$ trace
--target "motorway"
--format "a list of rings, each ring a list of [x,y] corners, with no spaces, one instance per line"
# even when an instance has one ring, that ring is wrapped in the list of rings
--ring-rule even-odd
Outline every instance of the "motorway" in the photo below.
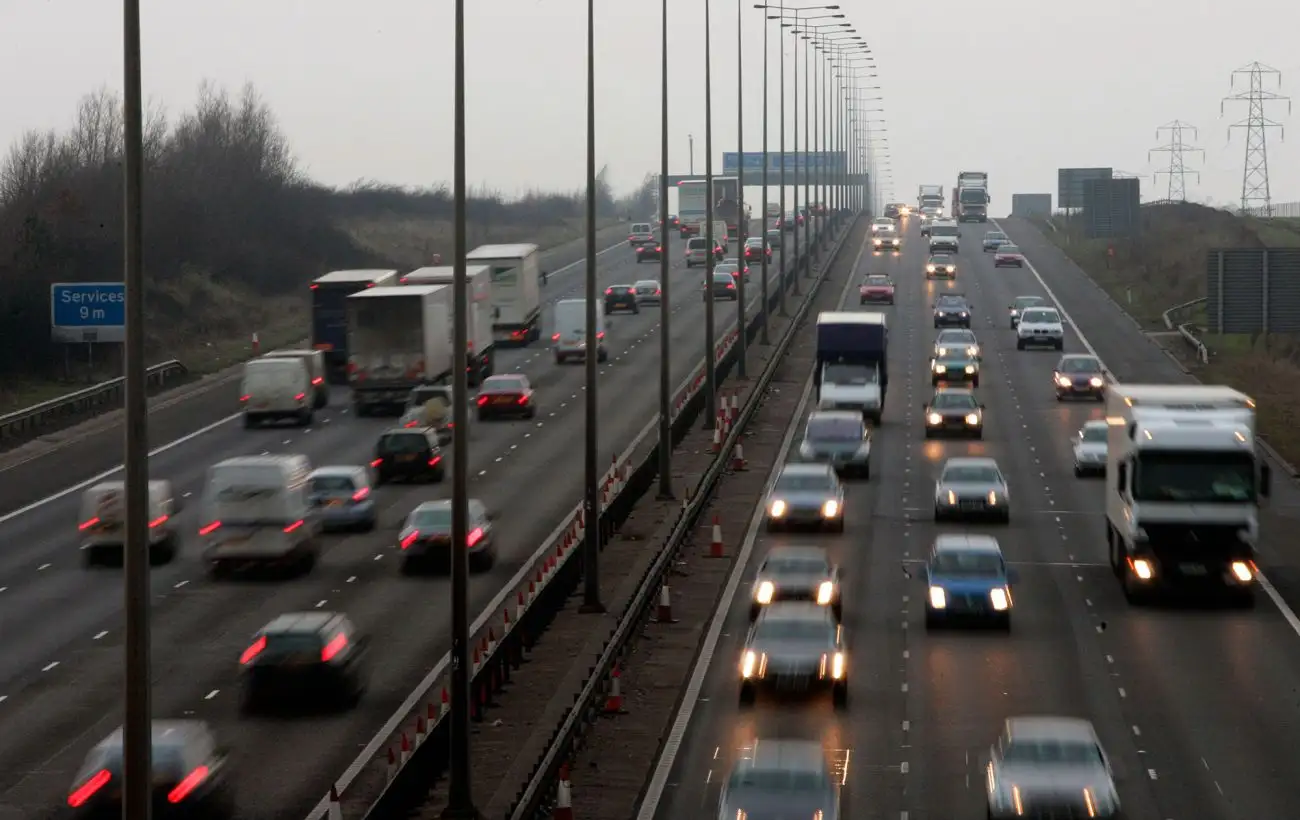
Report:
[[[237,423],[212,423],[196,413],[191,425],[151,458],[151,477],[170,479],[188,504],[177,520],[190,543],[175,563],[153,571],[154,715],[208,719],[233,751],[234,782],[242,818],[303,816],[379,725],[395,710],[420,676],[448,649],[447,579],[399,577],[393,547],[399,522],[417,502],[449,494],[450,480],[441,486],[385,487],[380,490],[381,526],[374,534],[328,537],[322,557],[312,575],[288,582],[210,582],[192,546],[205,469],[222,458],[260,453],[304,453],[317,464],[367,462],[376,439],[394,420],[355,418],[340,390],[311,427],[245,430]],[[46,816],[61,803],[86,750],[121,722],[122,683],[121,571],[83,570],[76,544],[81,482],[95,478],[74,447],[8,472],[0,534],[6,549],[0,559],[0,733],[0,818]],[[525,372],[537,388],[541,411],[536,421],[474,424],[471,430],[471,493],[500,514],[497,567],[471,581],[473,615],[537,548],[579,496],[584,367],[555,365],[546,344],[498,353],[496,372]],[[314,608],[345,611],[372,636],[376,659],[367,698],[354,712],[295,720],[243,719],[237,713],[237,657],[254,631],[280,612]],[[612,455],[624,448],[656,413],[658,391],[648,387],[658,366],[658,307],[606,320],[611,360],[601,367],[601,450]],[[678,385],[704,356],[702,270],[685,270],[675,241],[672,384]],[[600,258],[600,287],[658,276],[658,264],[636,265],[631,250],[623,246]],[[580,295],[584,278],[568,271],[553,276],[543,295],[549,301]],[[23,498],[21,480],[26,474],[56,476],[61,483],[46,500]],[[735,322],[735,304],[718,302],[718,337]],[[235,387],[218,401],[217,419],[237,408]],[[756,308],[760,277],[756,267],[750,282]]]
[[[1097,351],[1122,381],[1181,382],[1187,378],[1113,306],[1102,311],[1098,291],[1024,243],[1032,267],[997,271],[979,249],[984,226],[965,225],[958,281],[952,286],[924,281],[922,240],[912,224],[900,258],[864,261],[863,269],[892,271],[899,287],[896,307],[876,308],[892,314],[891,382],[884,424],[874,442],[872,480],[849,485],[844,535],[769,535],[756,526],[746,537],[752,548],[737,595],[720,603],[721,631],[705,642],[678,721],[686,720],[684,742],[659,762],[667,778],[651,789],[641,817],[677,818],[715,814],[720,790],[736,760],[763,739],[819,739],[843,784],[844,817],[931,820],[983,817],[983,763],[1005,717],[1018,714],[1064,714],[1092,720],[1113,761],[1126,818],[1137,820],[1252,820],[1291,817],[1300,794],[1300,733],[1295,694],[1300,690],[1300,622],[1270,585],[1253,611],[1129,607],[1106,563],[1102,483],[1074,477],[1068,437],[1086,421],[1105,415],[1098,403],[1057,403],[1050,380],[1056,352],[1016,351],[1006,309],[1016,295],[1045,295],[1087,324],[1068,328],[1066,352]],[[844,570],[845,627],[850,649],[850,704],[841,714],[826,701],[778,705],[763,699],[750,711],[737,708],[737,664],[746,631],[752,569],[769,548],[781,544],[823,544]],[[932,523],[933,478],[944,459],[964,454],[996,457],[1010,482],[1013,516],[1010,526],[969,525],[966,530],[993,534],[1019,575],[1011,634],[965,630],[929,632],[924,628],[925,588],[919,564],[939,532],[962,531],[962,525]],[[931,391],[927,367],[933,336],[929,306],[944,288],[969,295],[985,357],[979,394],[986,408],[984,441],[924,440],[920,407]],[[1263,569],[1295,559],[1281,554],[1292,540],[1277,526],[1264,530]],[[1277,479],[1272,503],[1287,509],[1297,502],[1293,483]]]

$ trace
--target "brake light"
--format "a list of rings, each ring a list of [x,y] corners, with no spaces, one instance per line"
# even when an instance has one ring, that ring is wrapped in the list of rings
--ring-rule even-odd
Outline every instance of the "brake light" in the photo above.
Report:
[[[199,535],[204,536],[208,535],[219,529],[222,525],[220,521],[214,521],[199,529]]]
[[[149,528],[155,528],[165,523],[169,520],[169,515],[164,515],[149,522]]]
[[[267,636],[260,636],[256,641],[243,651],[240,657],[240,665],[246,665],[249,663],[267,648]]]
[[[605,335],[604,331],[599,331],[596,335],[596,336],[598,340],[602,339],[606,336]]]
[[[656,288],[655,295],[661,295],[661,290]]]
[[[656,249],[657,252],[662,252],[662,246],[657,246]]]
[[[605,292],[605,295],[612,295],[613,293],[613,289],[611,288],[607,288]]]
[[[339,634],[329,641],[322,650],[321,655],[322,662],[329,662],[347,646],[347,637],[343,634]]]
[[[728,283],[727,285],[727,289],[735,289],[735,287],[736,287],[734,283]]]
[[[243,395],[239,398],[241,403],[246,403],[251,400],[251,395]]]
[[[317,386],[323,383],[324,379],[321,377],[316,377],[311,380],[311,384],[314,386]]]
[[[556,333],[551,336],[553,342],[559,341],[560,337],[560,333]]]
[[[467,544],[470,548],[474,546],[483,538],[483,532],[481,528],[475,528],[467,535]]]
[[[372,468],[378,468],[383,462],[383,458],[376,458],[369,463]]]
[[[366,288],[371,288],[376,287],[376,283],[372,282],[368,283],[367,282]]]
[[[361,488],[354,493],[351,498],[353,502],[361,502],[369,496],[370,492],[370,488]]]
[[[348,373],[351,374],[356,373],[358,368],[355,362],[349,361],[347,368]]]
[[[82,523],[78,528],[83,531],[92,528],[96,526],[100,523],[100,519],[96,517]]]
[[[486,404],[488,400],[488,396],[480,395],[477,399],[477,405],[482,406]]]
[[[78,808],[85,804],[91,797],[109,783],[112,778],[111,773],[107,770],[100,770],[70,794],[67,802],[70,807]]]
[[[304,524],[304,520],[300,519],[285,527],[283,530],[284,533],[291,533],[298,529]]]
[[[405,428],[413,428],[419,426],[419,422],[414,420],[409,422],[402,426]]]
[[[199,766],[192,771],[175,787],[170,791],[167,798],[170,803],[176,804],[181,802],[193,792],[208,777],[209,771],[208,766]]]
[[[418,540],[420,534],[418,530],[412,532],[401,540],[400,544],[400,548],[404,550],[408,548]]]
[[[310,289],[315,290],[319,288],[319,284],[313,284],[309,285]]]
[[[294,396],[296,401],[303,401],[306,397],[306,393],[300,392]]]
[[[442,458],[440,455],[432,457],[427,464],[431,467],[438,465],[441,462]]]
[[[529,396],[525,394],[520,396],[517,403],[521,405],[526,405],[529,400]]]

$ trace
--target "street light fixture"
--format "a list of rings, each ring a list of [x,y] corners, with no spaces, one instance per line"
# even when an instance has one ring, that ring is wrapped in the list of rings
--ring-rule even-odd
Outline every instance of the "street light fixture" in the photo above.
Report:
[[[820,64],[811,62],[811,47],[815,48],[815,40],[822,29],[852,29],[851,23],[829,23],[812,25],[804,24],[791,26],[791,33],[805,41],[805,144],[811,148],[816,134],[814,121],[817,102],[813,99],[818,93],[817,85],[818,79],[814,73]],[[811,262],[814,251],[820,256],[819,249],[813,249],[811,240],[812,206],[811,198],[817,186],[812,180],[809,175],[805,174],[804,187],[809,216],[804,223],[805,244],[809,253],[808,260],[809,264],[805,267],[804,276],[812,276]],[[819,165],[817,174],[819,181],[822,176],[822,170]],[[819,242],[825,239],[823,234]],[[810,157],[817,154],[810,152]]]

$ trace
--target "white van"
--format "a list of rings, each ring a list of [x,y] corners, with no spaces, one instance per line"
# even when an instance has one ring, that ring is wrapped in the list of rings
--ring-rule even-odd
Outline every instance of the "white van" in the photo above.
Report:
[[[300,358],[261,358],[246,361],[241,388],[241,403],[244,414],[244,427],[251,428],[266,420],[294,419],[302,426],[309,425],[313,418],[313,389],[308,365]]]
[[[126,534],[126,507],[125,484],[121,480],[101,482],[87,489],[82,496],[79,531],[84,564],[88,567],[103,565],[119,565],[123,564]],[[151,564],[166,564],[174,559],[180,548],[180,536],[173,516],[180,511],[180,501],[174,497],[171,481],[151,480],[148,485],[149,556]]]
[[[264,354],[263,358],[297,358],[302,360],[307,367],[313,391],[314,400],[313,409],[321,409],[328,406],[330,393],[326,378],[326,365],[324,352],[320,350],[280,350]]]
[[[583,299],[568,299],[559,301],[555,304],[552,343],[556,363],[562,364],[571,358],[584,359],[586,354],[587,316],[587,301]],[[598,341],[597,362],[607,361],[607,350],[605,344],[605,328],[603,311],[598,308],[596,312],[596,333]]]
[[[309,476],[313,468],[305,455],[269,455],[230,458],[209,468],[203,497],[199,531],[203,557],[215,578],[240,565],[288,565],[306,572],[313,566],[318,555],[321,521],[310,500]]]
[[[708,265],[708,243],[707,238],[701,235],[688,238],[685,254],[686,266],[690,268],[696,265]],[[715,261],[721,261],[725,256],[725,239],[720,239],[715,236]]]

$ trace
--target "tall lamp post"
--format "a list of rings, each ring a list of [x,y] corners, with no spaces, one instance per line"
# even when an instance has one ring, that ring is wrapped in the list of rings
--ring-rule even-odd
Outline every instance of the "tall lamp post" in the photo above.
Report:
[[[713,276],[715,270],[714,201],[712,163],[712,103],[711,80],[711,0],[704,0],[705,74],[705,102],[706,106],[705,127],[706,224],[705,229],[706,246],[705,284],[705,375],[704,394],[705,400],[704,429],[711,430],[716,427],[717,417],[715,342],[714,300],[712,296]]]
[[[828,161],[839,157],[836,128],[838,123],[839,110],[843,103],[839,88],[837,69],[850,53],[869,53],[869,49],[852,28],[842,32],[828,33],[820,37],[820,42],[813,44],[825,57],[821,120],[821,138],[822,152],[828,159],[820,171],[820,200],[829,211],[833,203],[837,208],[838,164]],[[829,247],[829,232],[824,231],[819,238],[823,248]]]
[[[833,154],[836,158],[847,157],[847,101],[850,95],[849,90],[859,78],[875,78],[876,74],[870,72],[872,59],[869,47],[857,37],[858,42],[831,42],[833,65],[834,91],[830,132],[833,145]],[[842,167],[838,161],[834,168],[834,189],[832,195],[838,210],[844,207],[847,194],[847,160]]]
[[[812,197],[817,195],[824,173],[821,162],[811,162],[824,158],[824,151],[815,151],[818,134],[821,129],[817,121],[819,102],[818,72],[825,73],[824,63],[812,60],[812,52],[817,49],[818,41],[822,31],[833,29],[852,29],[852,23],[825,23],[812,25],[804,22],[792,29],[792,34],[806,42],[805,51],[805,142],[809,154],[810,164],[816,166],[815,178],[810,174],[805,175],[805,201],[808,211],[804,226],[806,249],[810,254],[816,250],[818,257],[826,235],[824,230],[819,233],[817,248],[814,250],[811,231],[813,211]],[[811,276],[812,269],[810,264],[805,270],[805,275]]]
[[[658,469],[659,477],[658,497],[665,500],[673,498],[671,414],[672,405],[671,386],[671,341],[670,260],[668,206],[669,152],[669,113],[668,0],[661,1],[661,143],[660,204],[660,283],[661,297],[660,320],[659,427]]]
[[[584,598],[578,612],[586,614],[598,614],[606,611],[601,599],[599,581],[599,556],[603,540],[600,518],[602,511],[600,507],[598,438],[598,367],[600,338],[597,329],[597,277],[596,218],[597,191],[595,120],[595,49],[594,20],[595,0],[587,0],[587,124],[586,135],[587,167],[585,306],[586,319],[585,368],[586,373],[585,410],[585,480],[586,484],[584,550]]]
[[[738,279],[737,318],[738,325],[737,378],[741,380],[747,379],[747,357],[748,337],[746,319],[746,277],[743,272],[747,266],[745,262],[745,246],[749,226],[744,203],[745,169],[743,103],[744,78],[743,67],[743,0],[737,0],[737,18],[736,22],[737,48],[737,153],[738,160],[737,181],[737,255],[743,273]]]

